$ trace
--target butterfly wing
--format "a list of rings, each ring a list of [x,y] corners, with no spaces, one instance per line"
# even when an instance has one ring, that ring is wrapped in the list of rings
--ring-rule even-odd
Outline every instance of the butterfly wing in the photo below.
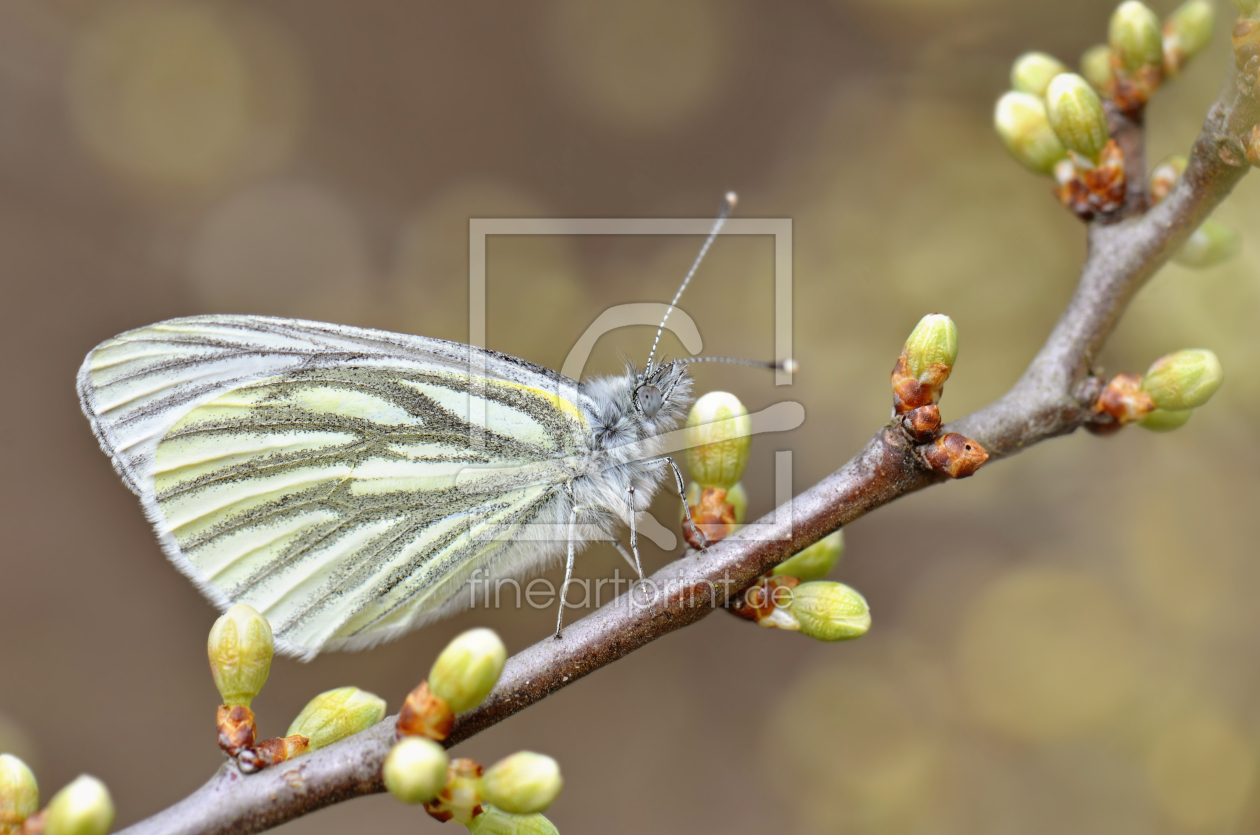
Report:
[[[215,316],[173,320],[126,333],[97,347],[86,359],[78,382],[84,410],[124,481],[138,494],[169,557],[220,607],[245,600],[268,616],[282,651],[309,657],[324,648],[368,646],[471,601],[459,593],[474,570],[493,567],[523,524],[550,520],[570,463],[582,455],[588,429],[574,381],[525,361],[442,341],[318,323],[257,317]]]

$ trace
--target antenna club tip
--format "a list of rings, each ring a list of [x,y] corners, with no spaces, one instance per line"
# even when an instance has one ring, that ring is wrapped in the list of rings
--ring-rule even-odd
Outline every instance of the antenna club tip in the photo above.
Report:
[[[733,191],[728,191],[724,197],[725,202],[730,208],[734,208],[738,202],[738,195]]]
[[[793,358],[790,357],[783,360],[780,364],[780,369],[789,374],[796,374],[799,370],[799,363]]]

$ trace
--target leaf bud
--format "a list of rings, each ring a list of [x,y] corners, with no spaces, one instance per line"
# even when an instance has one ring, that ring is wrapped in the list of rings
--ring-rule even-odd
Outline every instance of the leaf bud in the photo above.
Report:
[[[1249,15],[1255,12],[1260,6],[1260,0],[1233,0],[1233,4],[1242,15]]]
[[[531,814],[543,812],[552,804],[561,791],[563,784],[558,764],[552,757],[523,750],[500,761],[486,770],[481,780],[481,795],[486,801],[507,812],[514,814]]]
[[[802,581],[818,580],[827,576],[842,557],[844,550],[843,530],[837,530],[776,566],[771,573],[775,575],[785,575],[794,577]]]
[[[21,825],[26,818],[38,811],[39,805],[39,795],[38,786],[34,775],[28,766],[20,759],[13,754],[0,754],[0,834],[7,835],[21,831]]]
[[[350,686],[329,690],[314,697],[293,721],[287,732],[287,736],[300,735],[308,738],[311,751],[324,747],[368,728],[380,721],[386,713],[386,702],[379,697],[355,687]]]
[[[1181,427],[1189,420],[1193,413],[1194,409],[1171,411],[1160,409],[1155,409],[1140,420],[1138,425],[1145,429],[1155,432],[1167,432]]]
[[[106,835],[113,823],[115,811],[109,792],[101,781],[88,775],[81,775],[58,792],[49,803],[44,820],[44,835]]]
[[[1202,223],[1189,237],[1174,257],[1175,262],[1184,266],[1195,268],[1208,268],[1230,260],[1236,255],[1239,249],[1239,237],[1234,231],[1210,218]]]
[[[1044,102],[1041,98],[1030,93],[1012,91],[1005,94],[998,100],[994,113],[994,126],[998,135],[1014,158],[1027,168],[1037,173],[1048,175],[1053,171],[1055,164],[1066,156],[1066,150],[1049,123]]]
[[[455,713],[461,713],[479,705],[493,689],[503,669],[506,659],[506,648],[495,632],[485,627],[467,631],[456,637],[441,653],[432,667],[428,681],[433,694],[445,701]]]
[[[1011,86],[1016,91],[1028,93],[1038,96],[1043,96],[1051,80],[1060,73],[1069,72],[1068,67],[1056,58],[1043,52],[1032,51],[1023,54],[1013,63],[1011,71]]]
[[[808,637],[827,642],[845,640],[861,637],[870,629],[871,621],[869,606],[862,595],[850,587],[840,583],[827,581],[814,581],[801,584],[792,589],[788,599],[782,608],[796,625],[797,630]]]
[[[954,479],[966,478],[974,474],[988,459],[988,454],[981,444],[958,433],[947,433],[939,437],[931,444],[921,448],[924,460],[933,471]]]
[[[483,805],[483,813],[474,818],[469,825],[470,835],[559,835],[557,828],[545,817],[540,814],[522,815],[510,814],[488,803]]]
[[[448,757],[441,745],[429,739],[414,736],[402,739],[393,746],[386,758],[383,767],[383,779],[386,788],[393,796],[405,803],[412,804],[426,803],[435,799],[445,786],[447,774]]]
[[[1084,78],[1074,73],[1064,73],[1052,80],[1046,92],[1046,105],[1048,118],[1053,130],[1066,148],[1096,163],[1109,139],[1106,115],[1099,96]]]
[[[1080,73],[1100,95],[1109,97],[1114,94],[1115,84],[1111,48],[1103,43],[1087,49],[1080,58]]]
[[[238,603],[230,607],[214,624],[210,632],[207,646],[212,675],[225,705],[249,707],[266,682],[274,652],[274,643],[271,627],[266,618],[248,604]]]
[[[1120,66],[1132,75],[1148,67],[1163,67],[1163,41],[1160,23],[1154,12],[1138,0],[1125,0],[1114,11],[1109,24],[1109,45]]]
[[[1203,50],[1210,41],[1214,24],[1214,11],[1210,0],[1188,0],[1170,14],[1163,27],[1163,54],[1165,74],[1170,77],[1178,75],[1188,61]]]
[[[1223,370],[1215,353],[1206,349],[1188,349],[1164,356],[1151,365],[1142,381],[1142,388],[1150,395],[1158,409],[1177,411],[1197,408],[1205,405],[1223,382]]]
[[[689,473],[694,481],[703,487],[730,488],[742,477],[750,456],[752,422],[747,410],[734,394],[723,392],[710,392],[701,397],[692,407],[687,417],[684,431],[685,453]]]
[[[1167,197],[1186,168],[1188,161],[1184,155],[1175,154],[1164,158],[1152,171],[1150,179],[1150,191],[1152,200],[1157,204]]]

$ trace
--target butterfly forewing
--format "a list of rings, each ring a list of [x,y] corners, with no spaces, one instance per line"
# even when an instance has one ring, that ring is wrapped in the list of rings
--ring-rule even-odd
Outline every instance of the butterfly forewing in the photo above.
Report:
[[[569,466],[581,456],[588,428],[572,381],[519,360],[485,354],[486,379],[468,375],[468,346],[329,325],[248,317],[201,317],[163,323],[110,340],[88,356],[80,382],[85,408],[117,468],[140,495],[169,556],[221,606],[244,600],[268,615],[281,645],[296,654],[312,654],[324,648],[368,645],[424,620],[450,605],[473,570],[489,566],[522,526],[537,519],[570,476]]]

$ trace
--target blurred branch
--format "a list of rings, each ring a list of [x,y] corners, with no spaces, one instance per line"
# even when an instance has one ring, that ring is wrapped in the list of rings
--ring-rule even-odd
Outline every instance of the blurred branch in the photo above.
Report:
[[[1162,266],[1249,170],[1240,138],[1256,124],[1260,111],[1252,98],[1239,94],[1232,69],[1223,93],[1210,110],[1186,170],[1167,199],[1149,210],[1141,122],[1113,115],[1112,132],[1128,159],[1130,188],[1120,212],[1089,227],[1089,252],[1076,290],[1050,336],[1019,381],[1001,399],[945,428],[979,441],[994,458],[1005,458],[1044,440],[1072,432],[1089,422],[1103,381],[1092,372],[1099,352],[1133,295]],[[511,658],[495,690],[482,705],[460,717],[447,745],[463,741],[590,673],[671,632],[706,617],[790,555],[886,503],[944,479],[926,467],[919,448],[898,424],[884,426],[849,463],[770,515],[720,542],[703,555],[680,558],[649,578],[657,591],[650,609],[624,595],[568,627],[562,639],[547,638]],[[393,716],[364,733],[253,775],[242,774],[234,762],[227,762],[206,785],[179,803],[123,831],[132,835],[161,835],[259,832],[344,799],[382,791],[381,765],[395,738]]]

